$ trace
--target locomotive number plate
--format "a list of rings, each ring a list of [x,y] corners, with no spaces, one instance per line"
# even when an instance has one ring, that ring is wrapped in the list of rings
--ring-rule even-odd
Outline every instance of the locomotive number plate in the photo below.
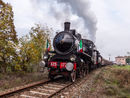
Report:
[[[57,62],[50,62],[50,66],[53,67],[57,68]]]
[[[66,64],[66,62],[60,62],[60,69],[63,68],[65,68]]]

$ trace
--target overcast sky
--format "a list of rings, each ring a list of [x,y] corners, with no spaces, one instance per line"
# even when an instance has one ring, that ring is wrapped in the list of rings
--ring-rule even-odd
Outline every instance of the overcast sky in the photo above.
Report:
[[[128,44],[130,41],[130,0],[3,0],[6,4],[7,2],[12,5],[14,13],[14,22],[19,39],[22,35],[28,34],[28,33],[32,26],[34,26],[34,23],[38,23],[39,22],[45,25],[46,24],[49,28],[53,28],[55,32],[56,31],[59,30],[59,31],[63,30],[63,24],[66,20],[71,22],[71,28],[76,30],[83,35],[84,38],[87,38],[93,40],[101,54],[104,58],[109,59],[109,54],[111,54],[111,60],[115,60],[114,58],[119,55],[122,56],[127,55],[127,52],[130,52],[130,45]],[[54,33],[53,37],[56,34]]]

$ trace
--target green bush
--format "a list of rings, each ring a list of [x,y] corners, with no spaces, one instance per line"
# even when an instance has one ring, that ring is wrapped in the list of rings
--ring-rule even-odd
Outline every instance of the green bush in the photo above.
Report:
[[[6,71],[6,73],[13,73],[11,67],[9,66],[7,66]]]

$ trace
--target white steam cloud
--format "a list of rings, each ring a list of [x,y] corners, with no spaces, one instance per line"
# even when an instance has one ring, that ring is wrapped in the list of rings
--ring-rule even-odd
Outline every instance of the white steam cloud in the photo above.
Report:
[[[62,27],[64,27],[64,22],[71,22],[71,28],[75,29],[80,33],[81,33],[83,38],[88,38],[93,41],[95,42],[96,38],[97,24],[97,19],[94,13],[90,9],[90,1],[88,0],[53,0],[55,1],[49,0],[46,3],[46,0],[29,0],[32,4],[34,9],[36,10],[34,11],[37,11],[37,7],[41,6],[45,7],[44,6],[48,8],[46,9],[50,9],[49,10],[48,14],[53,17],[54,17],[57,23],[55,24],[61,24]],[[50,19],[49,21],[51,21]],[[44,11],[43,12],[44,14]]]
[[[56,5],[52,5],[51,7],[50,5],[50,12],[54,17],[57,21],[58,23],[59,21],[62,27],[63,27],[64,22],[66,21],[70,21],[71,14],[71,10],[69,6],[64,7],[61,9],[57,8]]]
[[[90,9],[90,4],[89,0],[57,0],[58,3],[62,3],[66,5],[66,6],[70,6],[73,13],[76,14],[83,19],[84,23],[84,28],[88,30],[88,34],[89,34],[91,40],[95,42],[96,38],[96,33],[97,29],[96,24],[97,26],[97,19],[95,15]],[[84,36],[86,36],[85,33],[84,31]]]

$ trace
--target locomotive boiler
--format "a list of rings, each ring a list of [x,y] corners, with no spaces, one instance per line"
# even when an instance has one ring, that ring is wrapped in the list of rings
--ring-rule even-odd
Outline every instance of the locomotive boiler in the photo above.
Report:
[[[46,51],[46,52],[43,57],[44,59],[44,63],[43,61],[44,66],[48,68],[49,73],[49,77],[50,79],[54,79],[55,76],[60,75],[68,76],[70,80],[70,81],[74,82],[76,78],[83,76],[88,73],[92,70],[100,66],[99,64],[100,61],[99,56],[100,54],[97,49],[93,42],[87,39],[82,39],[82,38],[81,34],[77,33],[77,31],[73,29],[70,29],[70,22],[65,22],[64,25],[64,31],[59,32],[54,38],[53,43],[54,51]],[[49,55],[52,54],[54,55]]]

